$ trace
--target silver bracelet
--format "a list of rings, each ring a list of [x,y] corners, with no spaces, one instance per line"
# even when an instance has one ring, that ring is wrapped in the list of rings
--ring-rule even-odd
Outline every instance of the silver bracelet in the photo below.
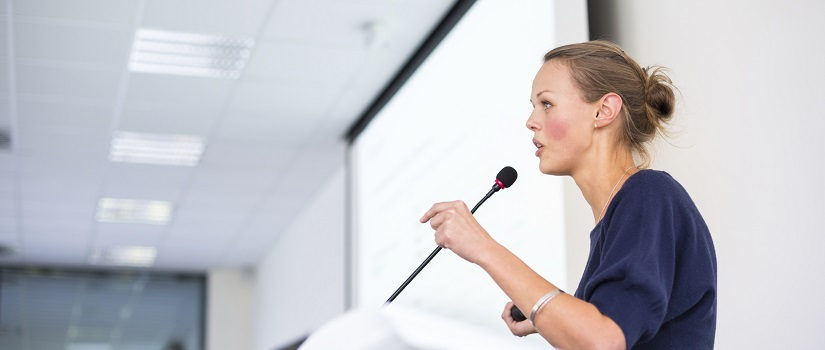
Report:
[[[561,289],[556,289],[546,294],[539,299],[534,305],[532,309],[530,314],[529,319],[531,323],[535,328],[535,324],[534,320],[536,315],[545,305],[551,301],[554,297],[563,292]]]

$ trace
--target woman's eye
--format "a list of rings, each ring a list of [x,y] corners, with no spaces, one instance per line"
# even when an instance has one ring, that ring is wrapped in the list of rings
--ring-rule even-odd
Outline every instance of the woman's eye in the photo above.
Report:
[[[545,110],[550,108],[551,106],[550,102],[544,101],[542,103],[544,106]]]

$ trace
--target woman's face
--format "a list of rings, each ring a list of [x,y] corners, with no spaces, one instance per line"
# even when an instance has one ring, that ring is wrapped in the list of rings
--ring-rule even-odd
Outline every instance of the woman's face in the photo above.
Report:
[[[581,93],[574,83],[569,73],[569,68],[557,60],[551,60],[544,63],[536,75],[532,84],[531,101],[533,108],[526,125],[534,134],[533,142],[537,147],[536,155],[539,159],[539,168],[542,173],[556,175],[570,175],[580,160],[592,143],[594,118],[597,111],[596,103],[588,103],[584,101]]]

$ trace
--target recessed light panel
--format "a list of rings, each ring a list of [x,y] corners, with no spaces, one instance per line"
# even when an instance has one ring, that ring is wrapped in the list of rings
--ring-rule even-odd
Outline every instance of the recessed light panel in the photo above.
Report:
[[[197,164],[205,147],[202,137],[190,135],[162,134],[152,134],[129,132],[117,132],[111,144],[109,160],[119,162],[123,162],[185,166],[193,166]]]
[[[121,199],[117,198],[101,198],[98,203],[96,218],[99,222],[118,223],[129,223],[148,224],[163,225],[168,223],[171,218],[172,205],[169,201]]]
[[[113,246],[115,247],[98,248],[91,257],[92,263],[108,265],[129,266],[144,267],[153,265],[157,254],[155,247],[139,246]]]
[[[169,31],[141,28],[136,34],[130,58],[129,67],[130,71],[136,72],[234,79],[238,78],[251,53],[255,41],[250,38],[242,38]]]

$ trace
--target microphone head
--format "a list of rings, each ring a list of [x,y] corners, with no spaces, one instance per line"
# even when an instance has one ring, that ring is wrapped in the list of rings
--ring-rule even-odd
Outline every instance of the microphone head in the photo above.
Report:
[[[516,180],[518,175],[515,169],[509,166],[506,166],[500,170],[496,177],[496,182],[504,188],[510,187]]]

